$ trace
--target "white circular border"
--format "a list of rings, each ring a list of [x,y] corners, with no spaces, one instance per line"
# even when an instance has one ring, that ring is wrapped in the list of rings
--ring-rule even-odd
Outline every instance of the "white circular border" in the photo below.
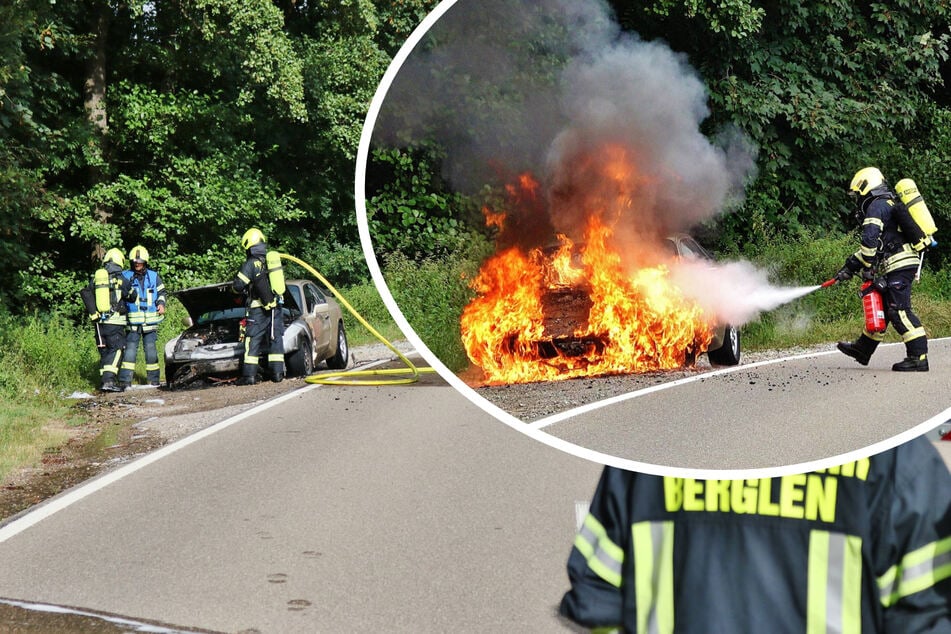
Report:
[[[702,479],[731,479],[762,478],[801,473],[833,467],[887,450],[926,433],[951,417],[951,408],[896,436],[864,448],[829,458],[781,467],[740,470],[708,470],[688,468],[668,467],[624,459],[592,450],[555,437],[519,419],[480,396],[445,366],[420,339],[403,315],[389,290],[374,252],[367,218],[365,185],[367,160],[372,133],[383,102],[396,75],[415,47],[429,30],[458,0],[444,0],[422,21],[399,50],[384,74],[370,105],[359,142],[355,174],[355,203],[360,240],[373,281],[385,304],[398,326],[424,359],[453,387],[475,405],[512,428],[534,439],[552,447],[587,460],[628,470],[652,474]]]

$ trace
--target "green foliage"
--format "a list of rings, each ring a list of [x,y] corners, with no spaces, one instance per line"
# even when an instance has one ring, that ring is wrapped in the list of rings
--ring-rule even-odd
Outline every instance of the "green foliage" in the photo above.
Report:
[[[867,165],[879,165],[894,183],[904,174],[945,188],[946,178],[934,179],[927,172],[947,175],[951,162],[947,149],[949,94],[941,91],[951,37],[947,30],[951,9],[946,3],[909,3],[899,0],[869,4],[834,1],[805,4],[791,0],[771,3],[764,9],[749,0],[730,0],[713,4],[682,0],[637,4],[614,1],[623,24],[648,39],[666,39],[674,50],[685,52],[708,84],[712,114],[707,124],[711,131],[729,123],[740,126],[759,145],[758,177],[741,212],[723,218],[720,228],[725,242],[751,238],[753,212],[760,211],[771,225],[794,234],[802,227],[839,231],[849,227],[842,211],[849,204],[843,192],[854,171]],[[929,162],[917,159],[917,155],[927,155]]]
[[[257,91],[263,90],[270,102],[281,105],[279,112],[298,120],[306,120],[307,113],[303,98],[302,63],[292,43],[283,30],[283,16],[271,0],[192,0],[184,5],[187,12],[191,8],[197,12],[202,36],[206,41],[215,45],[220,51],[216,59],[229,58],[239,66],[241,80],[236,105],[243,106],[252,102]]]
[[[375,286],[371,283],[366,283],[340,290],[344,297],[362,318],[374,329],[385,338],[390,341],[402,339],[403,335],[390,314]],[[379,343],[378,339],[344,308],[344,319],[350,347]]]
[[[408,38],[414,29],[420,24],[427,14],[439,4],[438,0],[399,0],[398,2],[375,0],[378,22],[377,40],[382,50],[392,57]]]
[[[14,9],[0,9],[0,61],[0,88],[8,99],[0,101],[0,223],[0,303],[22,312],[53,311],[80,318],[72,298],[94,268],[102,249],[142,243],[156,256],[155,265],[171,289],[230,279],[242,257],[236,238],[251,225],[264,229],[273,245],[313,262],[339,283],[356,283],[367,278],[353,212],[353,163],[366,109],[390,58],[383,52],[396,32],[436,3],[414,2],[378,6],[368,1],[289,3],[191,0],[169,4],[92,3],[87,5],[24,0]],[[82,106],[86,68],[97,43],[105,47],[107,135],[98,135]],[[97,37],[97,18],[103,10],[111,15],[107,38]]]
[[[463,309],[474,295],[468,283],[477,272],[479,259],[474,258],[477,247],[470,253],[458,252],[439,258],[432,257],[418,262],[398,253],[389,255],[382,270],[388,287],[405,319],[428,348],[452,371],[458,371],[467,366],[468,360],[461,342],[460,319]]]
[[[376,251],[385,253],[399,252],[416,257],[423,257],[455,251],[471,239],[471,232],[466,228],[472,224],[474,204],[471,198],[449,192],[433,175],[438,158],[430,153],[393,149],[381,149],[373,152],[374,161],[378,162],[377,173],[383,165],[389,168],[390,178],[383,183],[378,192],[367,200],[367,213]]]
[[[98,358],[91,327],[80,327],[61,317],[0,315],[0,394],[3,398],[16,401],[37,400],[51,405],[75,390],[87,390],[98,384]]]

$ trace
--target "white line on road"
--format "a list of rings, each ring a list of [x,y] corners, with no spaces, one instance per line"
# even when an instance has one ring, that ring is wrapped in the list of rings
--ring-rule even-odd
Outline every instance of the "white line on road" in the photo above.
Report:
[[[795,356],[771,359],[744,365],[739,365],[700,374],[634,391],[560,412],[529,424],[531,428],[540,429],[576,416],[601,408],[663,390],[691,383],[700,380],[790,360],[794,360],[829,355],[838,351],[827,351],[807,353]]]
[[[0,544],[58,512],[94,493],[185,447],[285,401],[321,386],[317,384],[310,384],[263,403],[152,452],[124,466],[85,483],[30,510],[25,514],[0,527]],[[385,359],[352,369],[367,369],[390,362],[394,359]]]

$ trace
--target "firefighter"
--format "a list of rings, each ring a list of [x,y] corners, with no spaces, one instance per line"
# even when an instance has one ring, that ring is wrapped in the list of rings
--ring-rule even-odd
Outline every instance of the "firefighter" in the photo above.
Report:
[[[859,273],[866,279],[876,278],[882,291],[886,319],[901,336],[906,348],[906,359],[891,366],[894,371],[928,371],[928,344],[925,330],[911,306],[911,289],[920,264],[920,257],[901,229],[894,209],[896,197],[889,187],[880,170],[874,167],[867,167],[858,171],[851,182],[850,191],[856,202],[856,215],[861,221],[861,241],[859,250],[847,258],[844,266],[834,275],[837,280],[844,281]],[[838,342],[837,348],[863,365],[868,365],[871,356],[884,337],[884,332],[870,332],[867,328],[854,342]]]
[[[88,286],[88,294],[91,300],[87,305],[90,315],[95,325],[96,344],[100,354],[100,364],[101,390],[105,392],[120,392],[124,389],[115,383],[123,350],[126,344],[127,302],[134,302],[136,298],[135,291],[129,281],[123,275],[124,257],[120,249],[112,248],[107,251],[103,257],[103,267],[95,272]]]
[[[241,376],[238,381],[238,385],[252,385],[257,382],[261,355],[266,353],[269,372],[274,383],[284,379],[284,357],[283,336],[284,332],[283,309],[283,273],[279,271],[276,275],[268,263],[269,258],[265,236],[258,228],[252,228],[245,232],[241,242],[247,257],[232,283],[235,292],[247,294],[247,311],[245,331],[245,351]]]
[[[149,253],[142,245],[136,245],[129,253],[131,268],[124,271],[123,276],[130,281],[137,293],[137,301],[128,303],[126,345],[118,378],[120,387],[124,389],[131,386],[140,339],[145,355],[147,380],[149,385],[156,386],[160,385],[160,370],[157,349],[158,326],[164,319],[166,300],[165,287],[158,272],[148,267]]]
[[[587,516],[576,537],[567,565],[571,588],[562,598],[559,614],[587,628],[614,628],[631,633],[784,632],[835,632],[850,633],[951,632],[951,474],[931,442],[922,437],[893,449],[837,467],[804,474],[744,480],[699,480],[642,474],[605,467]]]

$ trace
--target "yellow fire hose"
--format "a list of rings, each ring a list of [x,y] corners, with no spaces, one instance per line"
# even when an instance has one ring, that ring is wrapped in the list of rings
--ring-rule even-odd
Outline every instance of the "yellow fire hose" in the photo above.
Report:
[[[293,262],[304,268],[325,286],[336,298],[365,328],[399,357],[407,367],[403,368],[374,370],[358,370],[324,373],[305,377],[306,383],[317,384],[348,385],[354,386],[369,385],[373,386],[410,384],[418,381],[419,374],[436,372],[433,368],[428,367],[418,368],[404,355],[364,319],[336,289],[315,269],[296,257],[283,253],[279,253],[280,258]],[[368,380],[364,379],[356,379],[352,377],[405,375],[410,374],[401,378]]]

